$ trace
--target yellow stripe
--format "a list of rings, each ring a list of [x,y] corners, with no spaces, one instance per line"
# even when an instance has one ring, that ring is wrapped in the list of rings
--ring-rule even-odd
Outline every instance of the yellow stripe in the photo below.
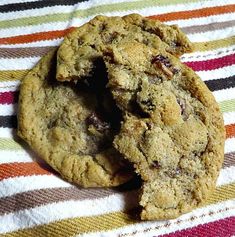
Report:
[[[7,70],[3,71],[0,71],[0,82],[5,81],[9,81],[22,80],[26,75],[29,70]]]
[[[61,221],[57,221],[52,223],[39,226],[32,228],[16,231],[1,236],[3,237],[25,237],[44,236],[57,237],[74,236],[75,234],[79,234],[93,232],[105,231],[114,229],[124,227],[131,224],[135,224],[139,222],[135,217],[136,210],[132,210],[127,213],[122,212],[118,212],[101,215],[88,217],[83,217],[66,219]],[[213,194],[204,205],[204,206],[224,201],[235,198],[235,183],[218,187]]]
[[[206,51],[213,50],[219,48],[227,47],[235,44],[235,36],[234,36],[227,38],[213,41],[205,42],[201,42],[195,43],[195,51]],[[0,83],[1,81],[5,81],[22,80],[23,79],[29,70],[8,70],[4,71],[0,71]]]
[[[198,42],[194,44],[195,46],[195,51],[205,51],[214,50],[214,49],[227,47],[235,44],[235,36],[231,36],[233,37],[230,37],[218,40],[211,41],[205,42]],[[212,33],[213,35],[213,32]]]

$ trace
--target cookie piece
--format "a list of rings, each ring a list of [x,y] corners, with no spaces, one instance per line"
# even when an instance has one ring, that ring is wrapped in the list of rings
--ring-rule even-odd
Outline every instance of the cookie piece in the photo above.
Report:
[[[56,79],[62,81],[77,80],[83,77],[92,75],[98,58],[102,58],[105,52],[106,47],[108,46],[112,47],[118,43],[135,42],[140,42],[154,48],[162,48],[175,55],[180,55],[186,52],[192,51],[192,45],[185,35],[176,25],[168,26],[160,22],[160,21],[148,19],[136,14],[133,14],[122,17],[114,17],[98,16],[75,30],[66,36],[58,51],[57,58],[57,74]]]
[[[111,91],[116,102],[120,109],[124,111],[128,111],[132,113],[141,112],[141,107],[142,105],[142,112],[150,113],[152,111],[146,111],[143,107],[151,107],[149,98],[143,98],[149,95],[142,94],[145,92],[151,93],[157,96],[158,93],[151,91],[152,85],[157,85],[162,86],[161,83],[172,79],[173,78],[181,75],[180,69],[181,65],[180,61],[175,57],[168,53],[159,49],[154,49],[138,42],[131,42],[127,43],[121,43],[106,49],[107,51],[106,55],[104,58],[108,74],[108,81],[107,86]],[[138,103],[140,99],[143,103]],[[138,92],[138,98],[136,97]]]
[[[114,97],[122,111],[129,110],[124,119],[120,133],[114,138],[114,146],[129,161],[133,163],[137,173],[141,176],[143,183],[140,205],[143,207],[141,215],[142,220],[165,219],[174,218],[200,205],[214,189],[219,172],[223,162],[225,133],[222,116],[218,106],[211,92],[195,73],[171,54],[137,44],[134,49],[123,45],[113,51],[112,60],[108,60],[110,80],[109,85],[114,92]]]
[[[107,187],[119,185],[129,180],[133,174],[127,163],[117,151],[112,146],[112,140],[118,128],[116,127],[117,121],[108,120],[102,116],[106,113],[101,109],[97,96],[87,84],[61,83],[55,80],[56,58],[56,52],[54,51],[46,55],[28,74],[24,79],[21,85],[19,101],[18,124],[18,135],[26,141],[45,161],[62,175],[65,179],[85,187]],[[111,112],[115,114],[115,112],[111,107]]]

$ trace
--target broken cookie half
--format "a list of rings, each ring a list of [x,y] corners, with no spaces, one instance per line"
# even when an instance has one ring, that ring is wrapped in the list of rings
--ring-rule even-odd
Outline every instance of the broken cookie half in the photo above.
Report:
[[[109,67],[110,80],[109,85],[119,106],[125,114],[120,132],[114,139],[114,147],[129,161],[134,165],[136,171],[141,177],[143,181],[142,192],[140,199],[140,204],[143,208],[140,216],[143,220],[166,219],[174,218],[199,206],[204,202],[215,188],[216,182],[224,158],[224,143],[225,135],[223,121],[219,108],[211,92],[196,74],[171,54],[154,49],[150,49],[145,46],[137,45],[135,50],[123,47],[117,51],[118,57],[114,58]]]

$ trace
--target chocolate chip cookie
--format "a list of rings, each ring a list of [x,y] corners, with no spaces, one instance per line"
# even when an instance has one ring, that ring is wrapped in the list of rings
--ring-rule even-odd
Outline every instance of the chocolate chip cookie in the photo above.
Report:
[[[114,145],[118,151],[122,153],[126,159],[132,163],[143,181],[143,185],[140,203],[142,207],[141,218],[145,220],[174,218],[200,205],[214,189],[223,160],[225,135],[223,121],[219,108],[212,94],[195,72],[179,61],[179,59],[168,53],[160,50],[150,48],[140,43],[129,45],[120,45],[112,49],[106,61],[110,78],[108,85],[113,93],[115,99],[125,115],[121,130],[114,140]]]
[[[62,175],[66,179],[70,181],[86,187],[107,187],[120,185],[130,179],[134,175],[129,165],[122,157],[112,146],[113,138],[119,128],[119,122],[114,120],[119,115],[110,101],[108,93],[102,92],[103,99],[97,94],[89,83],[93,84],[89,81],[79,84],[69,83],[61,83],[55,80],[56,64],[56,51],[52,51],[41,60],[29,73],[23,81],[21,87],[19,101],[18,124],[18,135],[24,139],[45,161]],[[108,99],[109,103],[102,103]],[[109,114],[114,114],[114,118]]]
[[[78,28],[66,36],[58,51],[57,58],[57,74],[56,79],[62,81],[77,80],[85,76],[89,76],[93,74],[96,60],[103,57],[106,52],[106,47],[112,47],[118,43],[122,42],[124,44],[127,42],[139,42],[154,48],[161,48],[175,55],[180,55],[186,52],[192,51],[192,45],[185,35],[176,25],[168,26],[158,21],[145,18],[137,14],[133,14],[122,17],[115,17],[97,16],[89,22]]]

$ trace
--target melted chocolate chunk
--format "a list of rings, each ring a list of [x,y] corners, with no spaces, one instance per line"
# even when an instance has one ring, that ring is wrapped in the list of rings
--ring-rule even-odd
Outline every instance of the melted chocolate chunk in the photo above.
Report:
[[[87,123],[88,125],[92,125],[98,130],[96,131],[102,132],[108,129],[110,129],[110,124],[106,122],[101,120],[95,112],[91,113],[89,117],[87,119]]]

